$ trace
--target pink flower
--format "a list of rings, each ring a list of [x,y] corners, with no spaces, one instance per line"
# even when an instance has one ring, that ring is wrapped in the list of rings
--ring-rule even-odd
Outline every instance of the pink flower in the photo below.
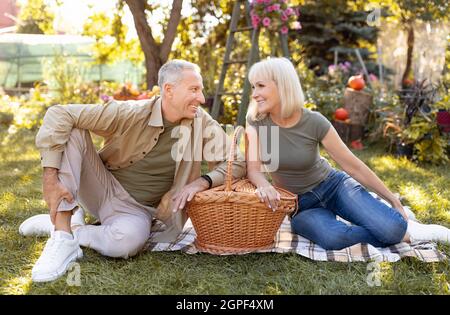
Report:
[[[292,24],[294,29],[301,29],[301,25],[299,22],[295,22],[296,16],[299,12],[297,7],[289,7],[287,0],[250,0],[251,5],[251,20],[253,27],[259,27],[261,26],[270,28],[274,30],[279,30],[283,34],[287,34]]]
[[[349,66],[348,68],[347,64],[341,63],[339,63],[339,67],[343,72],[348,73],[349,71]]]
[[[253,19],[258,19],[256,20],[260,21],[260,16],[259,18],[258,14],[254,13],[256,14],[252,14],[251,17]]]
[[[254,28],[258,27],[259,24],[261,20],[259,16],[257,15],[253,15],[252,18],[252,24]]]
[[[375,81],[379,81],[378,80],[377,76],[371,73],[370,72],[369,77],[370,81],[377,82]]]
[[[288,16],[289,16],[293,14],[294,14],[294,10],[292,8],[288,8],[283,12]]]
[[[296,8],[295,9],[295,14],[298,16],[300,16],[300,12],[298,7]]]
[[[330,75],[334,75],[336,71],[336,66],[334,65],[329,65],[328,68],[328,72]]]

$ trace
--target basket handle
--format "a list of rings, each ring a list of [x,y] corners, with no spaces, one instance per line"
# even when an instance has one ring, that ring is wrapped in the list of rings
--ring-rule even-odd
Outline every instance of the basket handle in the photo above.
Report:
[[[235,130],[234,129],[233,137],[230,150],[230,154],[227,163],[227,171],[225,181],[225,191],[231,191],[232,181],[232,164],[234,161],[235,151],[236,153],[237,140],[242,132],[246,131],[245,130],[242,126],[237,126]],[[246,144],[246,148],[245,148],[247,151],[247,141]]]

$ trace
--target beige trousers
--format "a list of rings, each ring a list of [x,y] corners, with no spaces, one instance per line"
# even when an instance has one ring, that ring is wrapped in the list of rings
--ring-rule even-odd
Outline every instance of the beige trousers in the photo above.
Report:
[[[137,254],[143,247],[149,237],[152,219],[152,215],[157,209],[141,205],[130,196],[110,172],[105,167],[94,146],[88,130],[73,129],[62,157],[62,161],[58,176],[62,184],[73,194],[75,200],[72,204],[63,199],[57,211],[69,211],[80,205],[91,214],[100,220],[101,225],[87,225],[79,227],[74,233],[78,239],[81,246],[92,248],[105,256],[127,258]]]

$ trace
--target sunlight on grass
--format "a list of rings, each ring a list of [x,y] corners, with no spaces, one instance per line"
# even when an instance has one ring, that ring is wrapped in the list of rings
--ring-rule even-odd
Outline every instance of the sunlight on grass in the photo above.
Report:
[[[19,185],[26,185],[31,183],[32,181],[32,180],[31,176],[27,175],[24,175],[20,177],[19,181]]]
[[[265,294],[272,295],[278,295],[283,294],[282,290],[278,287],[278,284],[271,284],[267,286]]]
[[[384,286],[389,287],[391,286],[393,281],[394,281],[394,271],[392,267],[392,264],[388,262],[380,262],[380,276],[381,284],[382,288]]]
[[[385,156],[369,158],[369,162],[373,170],[377,172],[383,172],[390,171],[396,174],[399,170],[399,168],[407,169],[408,171],[413,172],[419,175],[426,176],[431,176],[435,175],[431,172],[417,166],[417,165],[405,158],[398,158],[389,155],[385,155]]]
[[[400,194],[406,199],[413,205],[415,211],[420,212],[427,211],[432,205],[432,200],[430,200],[429,196],[426,191],[423,190],[419,185],[408,183],[409,184],[400,185]]]
[[[450,285],[447,279],[447,275],[444,273],[439,273],[433,272],[433,281],[440,290],[441,292],[441,294],[450,294]]]
[[[2,194],[0,198],[0,213],[6,212],[7,210],[11,208],[11,206],[16,200],[17,199],[15,195],[11,192],[6,192]]]
[[[12,279],[5,282],[5,284],[2,289],[3,293],[1,294],[10,295],[21,295],[26,294],[28,293],[30,289],[32,284],[31,277],[17,277]]]
[[[380,157],[377,157],[369,159],[371,164],[373,168],[374,166],[374,170],[380,171],[384,171],[388,170],[391,171],[395,171],[397,167],[399,160],[394,158],[390,156],[384,156]]]

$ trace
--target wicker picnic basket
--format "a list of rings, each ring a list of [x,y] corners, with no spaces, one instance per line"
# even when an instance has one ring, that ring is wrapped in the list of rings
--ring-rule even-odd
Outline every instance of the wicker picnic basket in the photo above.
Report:
[[[250,252],[261,249],[270,248],[274,242],[275,235],[286,215],[296,210],[298,201],[297,196],[286,190],[275,187],[282,197],[277,210],[273,211],[260,201],[255,193],[256,187],[249,181],[245,179],[232,181],[232,168],[236,147],[236,140],[243,129],[240,125],[234,132],[227,169],[225,184],[196,194],[192,201],[187,204],[187,211],[197,235],[195,242],[196,247],[199,251],[217,254],[232,254]]]

